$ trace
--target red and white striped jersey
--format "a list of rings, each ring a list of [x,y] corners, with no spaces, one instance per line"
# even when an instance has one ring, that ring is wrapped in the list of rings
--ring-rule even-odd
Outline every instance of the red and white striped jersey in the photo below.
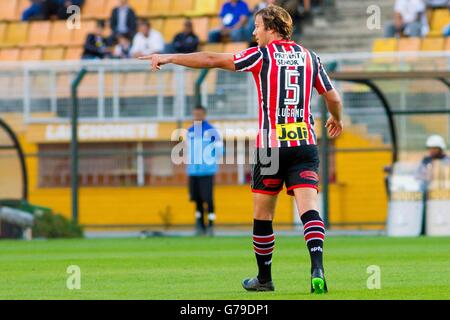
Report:
[[[252,72],[257,87],[259,106],[259,131],[256,144],[258,148],[289,147],[317,144],[317,139],[314,130],[314,120],[311,110],[311,100],[313,86],[320,95],[334,88],[317,55],[313,52],[292,41],[286,40],[276,40],[264,47],[253,47],[234,55],[235,70],[243,72]]]

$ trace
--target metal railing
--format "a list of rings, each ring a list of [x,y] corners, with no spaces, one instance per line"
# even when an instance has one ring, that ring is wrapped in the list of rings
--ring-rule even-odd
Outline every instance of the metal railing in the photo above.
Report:
[[[16,63],[5,63],[0,66],[0,112],[22,112],[27,123],[48,122],[68,122],[70,107],[70,84],[82,67],[87,68],[88,74],[79,87],[80,105],[80,122],[91,122],[176,121],[190,118],[190,111],[195,103],[195,84],[201,71],[173,66],[166,66],[158,73],[150,73],[148,63],[132,60],[107,60],[101,61],[32,62]],[[210,118],[257,118],[257,97],[253,79],[249,75],[216,70],[211,70],[201,85],[201,102],[208,107]],[[445,52],[417,53],[402,53],[377,54],[369,53],[321,54],[323,62],[337,61],[339,70],[359,70],[363,71],[386,70],[437,70],[449,68],[450,54]],[[361,89],[354,85],[339,85],[344,98],[348,97],[346,107],[349,112],[360,112],[359,104],[352,101],[364,99],[369,106],[375,99],[370,93]],[[407,109],[409,104],[420,101],[408,93],[410,81],[397,83],[398,87],[391,95],[394,106],[400,110]],[[450,106],[450,97],[446,88],[442,87],[440,91],[421,96],[433,105]],[[314,95],[313,106],[317,107],[317,95]],[[420,85],[412,89],[420,93]],[[388,89],[391,84],[380,84]]]

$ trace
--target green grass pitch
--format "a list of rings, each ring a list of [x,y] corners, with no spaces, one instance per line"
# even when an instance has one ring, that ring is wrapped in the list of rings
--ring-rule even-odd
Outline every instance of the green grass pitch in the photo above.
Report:
[[[36,241],[28,242],[0,241],[0,299],[227,299],[433,299],[450,299],[450,238],[327,237],[325,245],[325,269],[330,292],[322,297],[309,294],[309,257],[302,237],[289,237],[277,236],[273,263],[273,275],[276,291],[268,293],[245,292],[241,286],[241,279],[256,275],[256,265],[250,237],[183,238],[111,239]],[[66,286],[68,276],[66,272],[68,265],[78,265],[81,270],[81,290],[68,290]],[[367,266],[378,265],[381,270],[381,289],[369,290],[367,286]]]

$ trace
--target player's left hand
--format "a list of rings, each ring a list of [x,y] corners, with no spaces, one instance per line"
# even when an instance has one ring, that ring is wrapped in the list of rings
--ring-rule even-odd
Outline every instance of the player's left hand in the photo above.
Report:
[[[331,116],[328,120],[326,124],[326,128],[328,129],[328,133],[331,138],[337,138],[342,133],[343,129],[343,122],[341,121],[336,120],[335,118]]]

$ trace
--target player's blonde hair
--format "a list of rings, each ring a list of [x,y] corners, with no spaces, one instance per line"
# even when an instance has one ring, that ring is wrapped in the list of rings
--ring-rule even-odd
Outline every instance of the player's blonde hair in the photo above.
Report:
[[[270,5],[265,8],[260,10],[255,14],[255,18],[260,15],[263,20],[264,24],[266,30],[272,30],[278,33],[283,39],[288,40],[290,39],[293,31],[293,23],[292,19],[290,15],[286,10],[279,6],[275,5]]]

